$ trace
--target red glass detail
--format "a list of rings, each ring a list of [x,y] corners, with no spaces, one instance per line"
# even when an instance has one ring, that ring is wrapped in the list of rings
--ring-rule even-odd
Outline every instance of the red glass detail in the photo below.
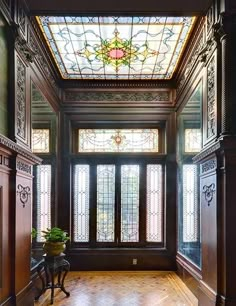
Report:
[[[120,136],[116,136],[115,141],[117,144],[120,144],[122,139],[121,138]]]
[[[125,51],[121,49],[112,49],[108,52],[108,56],[113,59],[119,59],[125,56]]]

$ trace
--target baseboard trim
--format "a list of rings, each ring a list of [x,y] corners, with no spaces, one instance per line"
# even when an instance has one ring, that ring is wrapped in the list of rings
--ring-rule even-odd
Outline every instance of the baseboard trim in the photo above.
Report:
[[[16,294],[15,301],[16,299],[16,305],[19,306],[33,306],[34,304],[34,297],[32,287],[33,289],[32,283],[31,281],[28,285],[23,288],[20,292]]]
[[[0,303],[0,306],[15,306],[15,302],[12,296],[8,298],[4,301],[5,302]]]
[[[200,280],[199,285],[199,306],[211,306],[220,305],[216,302],[219,300],[216,292],[211,288],[202,280]]]

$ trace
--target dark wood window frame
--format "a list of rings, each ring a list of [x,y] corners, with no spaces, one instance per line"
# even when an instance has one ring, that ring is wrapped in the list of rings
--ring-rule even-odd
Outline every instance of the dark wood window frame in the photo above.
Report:
[[[72,216],[71,220],[72,226],[72,230],[74,227],[73,212],[74,208],[73,197],[73,188],[74,184],[73,177],[73,169],[76,164],[87,164],[91,165],[90,170],[90,176],[91,180],[90,189],[90,210],[92,213],[89,224],[89,242],[73,242],[73,230],[72,231],[71,247],[74,248],[131,248],[157,248],[161,249],[165,248],[165,241],[166,237],[165,232],[165,218],[166,214],[165,207],[165,179],[166,175],[165,170],[166,161],[165,146],[165,123],[162,122],[158,124],[128,124],[116,126],[108,124],[104,125],[93,124],[89,125],[85,124],[81,125],[77,124],[72,127],[72,146],[71,163],[72,169],[71,173],[72,191],[71,197],[72,209]],[[96,237],[96,164],[112,164],[120,166],[122,164],[140,164],[140,175],[141,181],[139,194],[140,198],[139,217],[140,215],[139,238],[139,242],[118,242],[97,242]],[[78,153],[78,128],[120,128],[157,128],[159,131],[159,149],[157,153]],[[146,174],[146,170],[145,168],[147,164],[160,164],[162,167],[162,207],[163,211],[162,216],[162,242],[146,242]],[[116,179],[116,188],[119,190],[120,175],[118,172]],[[116,237],[120,234],[119,225],[117,229],[118,220],[116,223]],[[116,209],[117,209],[117,194],[116,196],[115,203]]]

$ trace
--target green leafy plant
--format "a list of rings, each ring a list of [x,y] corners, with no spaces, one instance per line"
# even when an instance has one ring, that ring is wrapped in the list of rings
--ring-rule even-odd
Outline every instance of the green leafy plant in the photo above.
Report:
[[[35,239],[37,236],[37,231],[34,227],[33,229],[32,227],[31,234],[32,239]]]
[[[46,231],[42,231],[43,235],[42,235],[46,242],[65,242],[69,240],[71,238],[68,235],[68,233],[57,227],[54,227],[50,229],[48,227]]]

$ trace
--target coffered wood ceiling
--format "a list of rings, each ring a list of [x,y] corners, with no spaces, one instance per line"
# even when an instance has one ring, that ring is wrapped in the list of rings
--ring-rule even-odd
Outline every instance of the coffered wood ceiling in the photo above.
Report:
[[[42,0],[38,1],[32,0],[25,0],[28,6],[31,15],[39,15],[72,14],[70,15],[77,14],[79,15],[84,14],[111,14],[111,13],[120,15],[125,14],[133,15],[143,13],[158,15],[176,15],[180,16],[195,15],[201,15],[205,14],[210,5],[211,0],[146,0],[148,1],[140,0],[119,0],[115,1],[107,0],[99,0],[101,1],[93,0],[88,1],[62,0]]]

